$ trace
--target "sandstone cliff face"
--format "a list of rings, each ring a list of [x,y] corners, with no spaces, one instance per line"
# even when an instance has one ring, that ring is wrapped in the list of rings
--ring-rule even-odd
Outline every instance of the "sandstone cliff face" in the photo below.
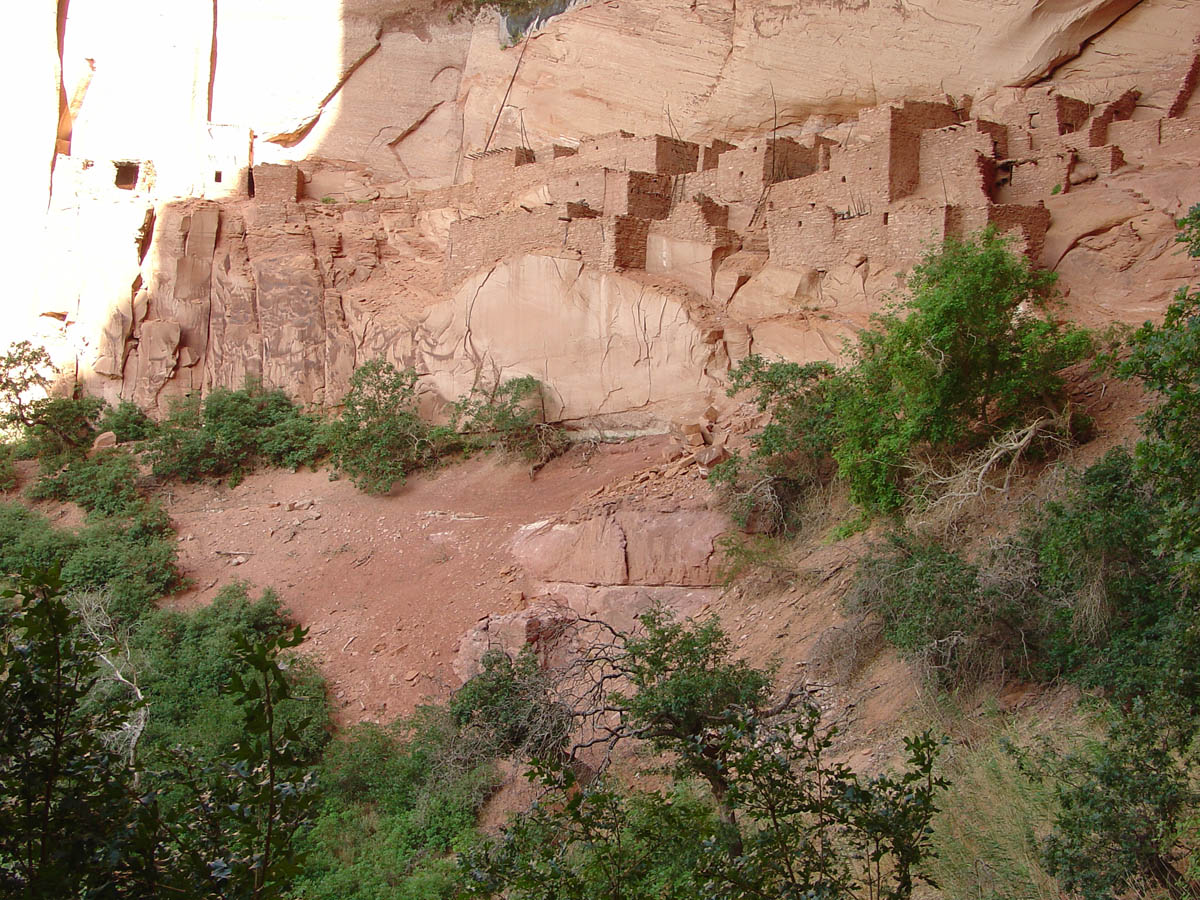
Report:
[[[7,327],[49,342],[96,392],[160,408],[172,396],[259,377],[311,404],[336,404],[354,367],[374,355],[416,367],[443,397],[463,392],[477,379],[532,374],[547,384],[552,417],[650,429],[698,412],[722,394],[724,369],[751,350],[794,359],[831,358],[892,292],[913,260],[912,240],[894,238],[897,228],[925,229],[928,210],[974,208],[929,172],[913,170],[913,184],[866,201],[883,175],[849,167],[866,186],[842,200],[836,178],[838,152],[867,161],[886,137],[874,130],[887,100],[935,99],[952,121],[1009,122],[1006,153],[995,144],[980,160],[1037,176],[1031,188],[988,181],[984,201],[1048,208],[1049,227],[1034,253],[1061,273],[1075,314],[1089,321],[1138,321],[1161,307],[1181,269],[1171,251],[1172,218],[1196,200],[1191,102],[1175,110],[1200,24],[1200,5],[1180,0],[936,0],[923,4],[861,0],[591,2],[554,17],[518,46],[503,48],[494,18],[452,24],[407,0],[319,0],[300,18],[281,0],[236,5],[186,0],[169,14],[140,0],[72,0],[64,25],[59,145],[45,234],[57,249],[31,270],[37,287]],[[1025,88],[1048,75],[1096,121],[1113,102],[1114,134],[1103,146],[1067,135],[1052,147],[1017,121],[1055,101]],[[660,155],[650,161],[587,139],[620,128],[642,135],[671,134],[703,144],[690,168]],[[788,213],[811,194],[831,209],[829,246],[800,251]],[[300,190],[247,198],[249,165],[292,160],[303,170]],[[716,158],[777,161],[765,138],[790,138],[807,167],[758,178]],[[536,149],[508,164],[474,153],[488,146]],[[126,52],[139,28],[151,47],[144,58]],[[49,156],[50,137],[30,135],[30,146]],[[893,229],[868,236],[863,215]],[[810,171],[830,182],[797,189]]]

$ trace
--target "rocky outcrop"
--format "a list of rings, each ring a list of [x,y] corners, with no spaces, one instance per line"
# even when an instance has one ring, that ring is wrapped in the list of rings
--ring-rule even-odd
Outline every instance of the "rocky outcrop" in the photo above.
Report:
[[[753,0],[724,6],[714,0],[576,4],[507,48],[493,18],[449,23],[443,11],[405,0],[317,0],[301,18],[281,0],[245,5],[183,0],[168,12],[143,0],[73,0],[63,22],[58,159],[47,232],[64,245],[33,273],[29,323],[8,326],[47,342],[95,391],[159,408],[173,396],[257,377],[314,405],[336,405],[355,365],[375,355],[418,369],[438,395],[454,396],[484,377],[533,374],[546,384],[549,417],[652,430],[701,411],[720,393],[727,366],[752,351],[793,359],[838,358],[844,344],[897,289],[922,240],[994,223],[1017,232],[1032,254],[1057,267],[1074,298],[1089,290],[1088,254],[1111,248],[1132,260],[1113,280],[1123,291],[1116,317],[1140,317],[1177,269],[1157,249],[1189,190],[1158,202],[1139,168],[1187,158],[1193,118],[1180,72],[1191,60],[1200,7],[1175,0],[1014,0],[1001,4]],[[291,161],[292,196],[267,188],[250,200],[249,164]],[[1061,103],[1045,85],[1022,90],[1047,75],[1068,86]],[[125,51],[133,31],[148,49],[136,58]],[[116,15],[126,29],[101,28]],[[934,100],[888,107],[886,100]]]
[[[925,3],[822,0],[729,3],[724,0],[663,0],[650,4],[593,3],[553,19],[532,40],[518,69],[515,50],[503,51],[491,45],[475,48],[464,76],[465,146],[482,147],[508,82],[517,71],[495,139],[511,145],[524,135],[536,143],[575,133],[601,133],[618,127],[639,133],[679,133],[690,140],[714,135],[733,140],[783,124],[800,124],[811,114],[846,116],[883,101],[918,96],[975,95],[1005,85],[1030,85],[1079,52],[1082,45],[1137,5],[1139,0],[1086,0],[964,4],[948,0]],[[1183,38],[1160,35],[1153,42],[1182,52],[1198,24],[1194,9]],[[1139,65],[1127,57],[1126,71]],[[1138,62],[1156,59],[1152,50]]]
[[[515,558],[528,572],[545,582],[589,585],[688,586],[711,586],[717,582],[717,539],[730,529],[727,516],[714,510],[690,509],[667,511],[622,508],[610,513],[603,513],[575,522],[536,522],[522,528],[512,546]]]

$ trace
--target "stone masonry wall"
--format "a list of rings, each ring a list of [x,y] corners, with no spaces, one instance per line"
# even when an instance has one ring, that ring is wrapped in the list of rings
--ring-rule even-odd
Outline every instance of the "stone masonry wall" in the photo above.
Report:
[[[303,182],[300,169],[292,165],[262,164],[253,167],[254,197],[260,203],[295,203],[302,197]]]

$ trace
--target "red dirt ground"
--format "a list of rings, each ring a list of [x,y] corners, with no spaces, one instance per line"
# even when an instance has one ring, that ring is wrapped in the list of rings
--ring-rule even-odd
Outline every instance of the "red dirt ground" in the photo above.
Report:
[[[531,481],[527,465],[488,455],[414,477],[385,497],[365,496],[347,480],[330,481],[327,473],[266,471],[252,475],[235,488],[218,485],[173,485],[162,493],[179,538],[180,568],[194,588],[170,599],[169,604],[185,608],[210,601],[222,585],[240,579],[257,588],[274,587],[298,623],[312,628],[302,649],[316,660],[328,681],[336,719],[341,726],[363,720],[386,721],[409,711],[425,697],[444,697],[458,685],[450,665],[460,636],[484,615],[511,611],[524,603],[525,578],[508,557],[507,545],[519,526],[563,511],[592,491],[658,462],[669,439],[657,436],[617,445],[579,446],[545,466]]]

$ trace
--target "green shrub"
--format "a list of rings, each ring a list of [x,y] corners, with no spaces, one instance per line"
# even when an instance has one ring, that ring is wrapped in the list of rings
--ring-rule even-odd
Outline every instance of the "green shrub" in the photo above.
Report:
[[[804,364],[785,362],[768,363],[761,357],[751,354],[730,372],[730,395],[750,390],[759,412],[770,412],[771,419],[758,433],[751,436],[753,451],[747,459],[737,454],[714,468],[709,479],[723,491],[731,515],[742,527],[771,532],[792,531],[797,525],[795,513],[802,499],[828,474],[826,462],[833,445],[833,398],[842,382],[832,365],[823,362]]]
[[[35,499],[54,499],[76,503],[86,510],[100,516],[123,517],[135,514],[145,501],[135,485],[138,475],[136,462],[130,454],[118,447],[97,451],[91,457],[78,457],[57,472],[43,475],[28,493]]]
[[[327,789],[326,801],[306,841],[310,863],[298,887],[298,893],[318,900],[361,900],[453,896],[460,882],[456,867],[440,855],[469,846],[477,840],[474,827],[479,808],[497,785],[493,762],[494,751],[460,732],[453,717],[445,707],[423,707],[413,716],[387,727],[365,724],[350,729],[343,739],[330,744],[319,777]]]
[[[0,503],[0,578],[17,574],[26,569],[51,570],[61,565],[70,556],[76,545],[75,537],[66,532],[55,529],[45,517],[14,503]]]
[[[312,465],[324,451],[323,431],[319,420],[300,411],[281,389],[268,391],[253,383],[238,391],[218,387],[202,399],[194,394],[176,402],[149,445],[149,457],[156,475],[189,481],[228,476],[231,485],[236,485],[259,459],[294,469],[303,464]]]
[[[551,682],[531,646],[527,645],[515,660],[501,650],[488,650],[482,658],[482,671],[467,681],[455,694],[449,703],[449,711],[460,729],[471,729],[479,732],[477,738],[490,745],[497,756],[516,754],[547,759],[562,753],[572,725],[572,712],[561,703],[551,699]]]
[[[706,890],[704,874],[716,847],[707,839],[721,830],[711,804],[683,784],[668,793],[624,789],[613,779],[599,778],[589,783],[578,783],[570,771],[536,767],[534,773],[551,792],[543,801],[509,823],[498,839],[467,852],[461,858],[468,896],[500,896],[523,900],[546,896],[569,900],[676,900],[723,895]]]
[[[983,677],[1009,673],[1027,677],[1037,661],[1044,611],[1040,596],[1017,577],[984,579],[980,569],[941,547],[906,534],[892,534],[883,546],[874,547],[859,563],[848,603],[850,608],[875,614],[882,622],[883,636],[928,677],[950,686],[976,681]]]
[[[183,744],[206,756],[216,756],[241,738],[242,714],[234,696],[225,690],[232,676],[246,672],[238,657],[238,638],[256,640],[273,637],[285,631],[287,620],[276,595],[268,589],[255,600],[250,600],[246,583],[236,582],[224,586],[211,603],[194,611],[156,610],[148,614],[132,634],[133,649],[143,660],[141,681],[151,712],[142,742],[149,762],[165,763],[173,746]],[[328,718],[322,681],[304,657],[292,657],[287,666],[295,697],[281,704],[276,713],[282,723],[298,723],[310,718],[294,748],[302,758],[314,762],[327,739]]]
[[[5,443],[0,443],[0,493],[5,493],[14,490],[18,483],[15,461],[15,451],[12,445]]]
[[[1153,488],[1164,513],[1154,538],[1157,549],[1169,555],[1175,569],[1191,582],[1200,579],[1200,441],[1196,440],[1200,419],[1200,290],[1180,287],[1160,327],[1147,322],[1130,337],[1130,356],[1117,367],[1119,376],[1139,379],[1157,395],[1158,401],[1144,416],[1145,435],[1136,449],[1138,468]],[[1182,230],[1177,239],[1192,257],[1200,258],[1200,205],[1195,206],[1180,223]]]
[[[1037,758],[1023,757],[1027,771],[1036,784],[1046,780],[1052,785],[1058,810],[1052,832],[1045,841],[1043,858],[1066,892],[1087,900],[1102,900],[1130,894],[1194,897],[1194,886],[1180,864],[1189,858],[1200,802],[1194,774],[1197,761],[1191,733],[1181,735],[1177,720],[1140,698],[1125,710],[1114,710],[1103,739],[1065,756],[1046,751]]]
[[[1006,240],[989,228],[971,240],[949,239],[914,269],[909,279],[909,297],[873,320],[872,327],[861,333],[851,366],[835,371],[827,364],[768,363],[752,355],[731,372],[730,393],[751,389],[760,408],[772,412],[771,423],[754,439],[753,466],[740,471],[734,463],[715,476],[736,485],[766,478],[781,484],[790,478],[801,487],[812,480],[822,458],[831,457],[854,502],[869,511],[890,511],[905,503],[905,482],[919,448],[947,454],[978,443],[1001,429],[1041,414],[1062,389],[1060,370],[1090,350],[1088,333],[1043,316],[1052,297],[1053,273],[1035,271],[1025,258],[1012,252]]]
[[[54,397],[35,402],[32,407],[31,424],[26,430],[25,437],[33,454],[38,460],[43,471],[52,471],[85,453],[90,446],[96,433],[95,425],[104,407],[103,400],[85,395],[78,395],[71,397]]]
[[[313,415],[298,414],[284,418],[263,430],[258,436],[258,448],[263,458],[273,466],[297,471],[301,466],[315,466],[316,462],[328,454],[330,438],[328,425]]]
[[[131,624],[152,608],[153,604],[176,588],[179,581],[175,540],[164,512],[156,503],[147,503],[129,520],[102,519],[90,524],[75,537],[70,555],[62,563],[62,580],[69,590],[108,590],[112,599],[112,612],[123,622]]]
[[[732,657],[732,647],[716,622],[680,623],[654,606],[640,618],[640,632],[600,646],[601,671],[620,676],[625,690],[608,693],[603,704],[622,719],[607,732],[646,740],[653,749],[670,753],[678,785],[702,778],[711,787],[713,804],[674,807],[673,797],[662,792],[626,792],[601,778],[584,785],[566,763],[535,764],[531,776],[549,790],[544,799],[509,825],[499,838],[464,854],[462,864],[470,895],[530,900],[537,898],[612,898],[707,897],[743,900],[759,897],[840,897],[903,900],[910,897],[929,848],[929,825],[943,781],[932,774],[938,744],[927,734],[905,740],[909,760],[902,774],[863,778],[830,757],[835,730],[822,726],[820,708],[794,691],[777,703],[769,702],[769,674]]]
[[[348,474],[358,488],[370,493],[384,494],[398,483],[403,483],[407,474],[436,460],[449,437],[448,430],[435,431],[419,417],[416,396],[417,374],[411,369],[401,371],[385,360],[376,358],[358,367],[351,376],[350,389],[343,400],[343,414],[331,429],[332,459],[337,469]]]
[[[466,447],[497,447],[520,455],[534,463],[543,463],[565,451],[566,441],[561,429],[545,424],[541,382],[531,375],[499,382],[490,386],[478,385],[450,406],[452,426]]]
[[[117,406],[106,408],[96,427],[99,432],[113,432],[118,442],[123,443],[145,440],[154,436],[157,431],[157,425],[139,406],[127,400],[121,400]]]
[[[49,356],[44,348],[36,348],[28,340],[13,344],[0,358],[0,431],[15,430],[20,433],[24,458],[38,457],[44,471],[53,471],[88,448],[95,432],[95,425],[105,405],[101,400],[83,394],[77,386],[70,397],[43,396],[51,389],[54,370]]]
[[[47,570],[60,568],[63,584],[67,590],[108,590],[112,598],[113,613],[125,624],[131,624],[147,611],[155,601],[173,589],[178,581],[175,543],[165,515],[158,505],[145,502],[132,517],[124,520],[100,518],[76,534],[56,529],[41,515],[14,504],[0,504],[0,577],[31,569]]]

